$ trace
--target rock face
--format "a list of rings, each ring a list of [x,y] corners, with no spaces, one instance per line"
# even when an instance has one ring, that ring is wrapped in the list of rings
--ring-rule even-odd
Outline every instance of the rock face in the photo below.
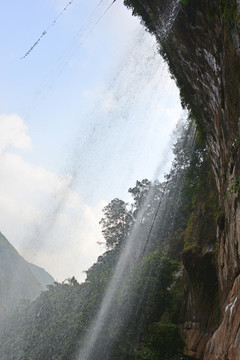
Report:
[[[196,330],[193,325],[196,321],[193,316],[196,311],[192,311],[192,319],[190,313],[186,310],[187,317],[185,325],[188,347],[187,353],[197,359],[204,355],[204,360],[215,360],[220,359],[231,360],[240,358],[240,339],[239,329],[240,295],[239,281],[240,267],[240,131],[240,35],[239,27],[240,23],[240,2],[235,0],[189,0],[186,5],[180,3],[177,13],[173,5],[175,0],[127,0],[127,4],[135,8],[135,12],[142,17],[143,21],[148,28],[156,37],[160,44],[161,50],[179,87],[183,103],[187,106],[196,120],[199,132],[206,142],[212,165],[219,196],[218,204],[219,214],[216,226],[217,252],[217,273],[219,290],[220,316],[220,326],[217,330],[205,323],[200,322]],[[162,30],[162,25],[169,8],[174,9],[172,24],[169,28],[168,38]],[[189,279],[186,294],[190,302],[193,286],[191,279]],[[196,308],[197,302],[191,306]]]
[[[200,359],[207,342],[211,339],[211,334],[201,331],[200,327],[200,323],[196,322],[186,322],[184,325],[184,331],[186,335],[187,339],[187,343],[186,354],[195,359]]]
[[[221,360],[234,360],[239,359],[240,349],[239,351],[240,337],[240,276],[238,276],[235,281],[232,289],[227,300],[227,304],[224,310],[222,323],[218,329],[210,340],[207,344],[205,351],[204,360],[210,359]]]
[[[240,58],[231,33],[224,23],[221,14],[216,12],[208,14],[212,6],[206,1],[191,1],[190,6],[181,10],[173,31],[170,46],[174,46],[176,54],[172,55],[173,49],[169,50],[170,63],[172,62],[179,85],[183,87],[183,96],[189,104],[206,138],[215,176],[216,183],[219,191],[219,204],[224,215],[221,224],[216,231],[219,243],[219,265],[218,269],[221,294],[223,304],[240,269],[240,261],[238,248],[240,232],[238,191],[239,161],[239,133],[238,122],[240,114],[239,100],[240,78]],[[216,10],[220,5],[220,1],[213,1]]]
[[[219,194],[219,206],[221,213],[216,228],[216,235],[218,246],[218,259],[217,266],[220,295],[221,314],[222,322],[219,328],[210,340],[208,334],[209,328],[205,328],[205,340],[209,340],[205,350],[203,335],[201,338],[201,348],[197,347],[191,352],[193,337],[191,329],[187,334],[189,354],[199,359],[204,352],[204,360],[229,359],[238,359],[240,354],[240,344],[238,336],[238,329],[239,323],[237,314],[239,307],[237,300],[238,287],[234,282],[240,271],[240,214],[239,191],[239,131],[240,110],[239,106],[240,72],[240,62],[238,42],[238,35],[234,27],[228,28],[228,24],[223,22],[223,14],[216,11],[210,14],[212,4],[202,1],[198,2],[192,1],[187,8],[182,8],[173,30],[169,47],[166,52],[182,92],[184,100],[189,104],[206,139],[209,152],[211,159]],[[214,1],[215,9],[222,4],[220,2]]]

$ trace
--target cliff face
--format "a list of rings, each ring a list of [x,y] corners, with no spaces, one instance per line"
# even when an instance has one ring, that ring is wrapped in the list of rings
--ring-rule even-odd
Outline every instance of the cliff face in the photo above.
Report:
[[[218,192],[218,202],[219,214],[215,229],[215,233],[217,244],[217,273],[220,296],[220,304],[221,312],[219,329],[214,332],[214,328],[195,320],[194,312],[203,311],[202,307],[198,308],[199,297],[194,290],[194,285],[189,275],[195,269],[186,266],[194,261],[194,255],[185,264],[187,276],[186,285],[187,308],[185,329],[188,337],[188,353],[198,359],[204,354],[204,360],[229,359],[237,359],[240,355],[240,319],[239,315],[240,309],[239,285],[240,279],[240,205],[239,197],[240,179],[240,41],[239,33],[240,17],[240,2],[233,0],[194,0],[184,1],[176,11],[170,0],[133,0],[125,1],[126,5],[134,8],[135,13],[141,16],[146,26],[156,37],[160,44],[161,50],[180,89],[183,102],[189,109],[196,120],[199,131],[205,139],[211,160]],[[161,29],[162,23],[166,22],[166,9],[170,9],[176,18],[174,23],[169,25],[169,34],[166,38]],[[200,266],[199,273],[204,265],[204,261]],[[194,309],[191,316],[190,308]]]
[[[240,269],[240,262],[238,246],[240,233],[238,192],[239,168],[239,140],[240,104],[239,100],[240,80],[240,63],[238,35],[234,27],[223,19],[224,13],[220,10],[221,2],[194,1],[192,0],[187,7],[181,9],[172,32],[170,41],[166,43],[166,53],[183,94],[184,100],[188,103],[197,122],[206,139],[219,193],[219,205],[222,210],[222,215],[218,222],[217,233],[219,244],[219,256],[218,269],[222,303],[226,300],[227,296]]]

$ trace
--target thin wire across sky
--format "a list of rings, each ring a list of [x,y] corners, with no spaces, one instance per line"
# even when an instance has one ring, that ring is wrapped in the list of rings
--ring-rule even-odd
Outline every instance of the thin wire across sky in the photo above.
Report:
[[[48,33],[50,29],[54,27],[59,20],[65,13],[68,8],[74,1],[75,0],[70,0],[68,3],[54,20],[42,33],[39,37],[26,53],[21,58],[21,59],[25,59],[34,49],[39,43],[42,39]],[[116,1],[117,0],[113,0],[99,17],[94,24],[89,30],[86,30],[86,33],[82,43],[94,29],[104,16],[109,10]],[[100,6],[105,0],[101,0],[98,4],[94,9],[87,19],[88,23],[94,15]]]

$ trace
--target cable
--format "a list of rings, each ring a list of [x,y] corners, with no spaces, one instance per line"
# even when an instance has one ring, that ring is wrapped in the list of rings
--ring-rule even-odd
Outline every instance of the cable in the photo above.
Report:
[[[158,206],[150,228],[148,236],[143,249],[143,253],[145,253],[146,248],[150,239],[150,237],[152,233],[153,228],[159,212],[160,208],[161,205],[167,189],[167,186],[169,182],[168,180],[164,185],[165,185],[163,190],[161,198],[160,198]]]
[[[107,8],[96,22],[88,32],[81,42],[82,45],[84,42],[95,28],[104,16],[109,10],[116,1],[117,0],[113,0],[112,2]],[[98,4],[100,5],[103,1],[103,0]]]
[[[41,35],[26,53],[21,58],[21,60],[26,58],[33,50],[39,43],[41,40],[48,32],[52,27],[54,27],[57,22],[64,14],[68,7],[72,4],[74,0],[70,0],[68,3],[60,13],[48,27],[47,29],[43,31]],[[101,0],[93,11],[90,15],[88,19],[89,20],[93,15],[99,7],[105,0]],[[113,1],[113,2],[107,9],[101,17],[90,31],[87,35],[91,32],[101,19],[113,4],[116,0]]]

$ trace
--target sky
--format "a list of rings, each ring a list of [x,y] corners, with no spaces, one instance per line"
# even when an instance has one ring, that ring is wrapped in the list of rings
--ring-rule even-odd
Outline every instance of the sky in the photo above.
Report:
[[[39,1],[25,0],[11,0],[3,3],[0,15],[0,39],[2,55],[0,61],[0,230],[25,259],[44,268],[58,281],[74,276],[80,281],[84,280],[84,270],[88,269],[106,248],[97,244],[103,240],[99,223],[103,207],[116,197],[130,202],[128,188],[135,185],[136,180],[162,178],[169,168],[172,157],[171,148],[173,140],[172,133],[179,119],[184,116],[180,103],[178,91],[168,72],[167,67],[159,55],[155,39],[146,32],[138,19],[131,15],[131,11],[125,8],[121,0],[117,0],[109,9],[112,0],[73,0],[70,5],[68,0],[43,0]],[[32,46],[41,36],[41,41],[28,53]]]

